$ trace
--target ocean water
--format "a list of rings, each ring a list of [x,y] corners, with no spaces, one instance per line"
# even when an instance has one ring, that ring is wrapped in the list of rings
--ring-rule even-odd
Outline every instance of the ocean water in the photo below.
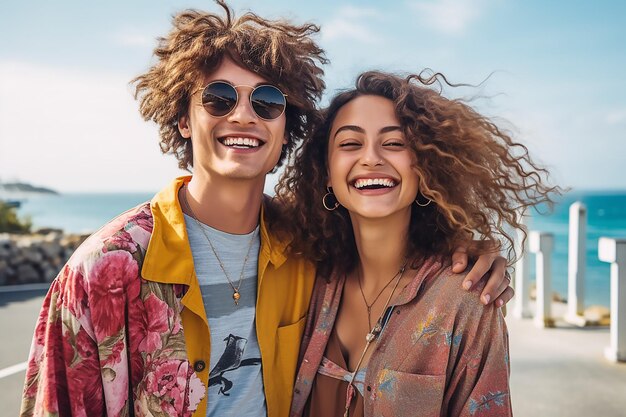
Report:
[[[545,215],[532,214],[528,225],[530,230],[534,230],[553,233],[555,245],[552,260],[552,289],[567,298],[569,211],[570,205],[578,200],[587,207],[586,269],[584,305],[599,305],[610,306],[610,264],[602,262],[598,259],[598,241],[600,237],[626,238],[626,191],[617,192],[583,191],[572,191],[561,198],[551,214]],[[535,278],[535,255],[531,254],[531,280]]]
[[[19,211],[20,215],[30,216],[35,228],[44,227],[50,227],[62,229],[68,232],[77,233],[90,233],[96,231],[108,221],[127,210],[151,199],[155,193],[68,193],[59,195],[29,195],[26,199],[22,199],[22,205]]]
[[[588,213],[587,238],[587,263],[585,293],[585,305],[609,305],[609,264],[598,261],[598,238],[602,236],[620,238],[626,238],[626,192],[595,192],[573,191],[562,197],[551,214],[545,215],[531,213],[529,229],[553,233],[555,237],[555,248],[552,259],[553,289],[563,296],[567,296],[567,274],[568,226],[569,206],[576,201],[581,201],[586,205]],[[23,215],[29,215],[36,227],[51,227],[60,228],[70,232],[92,232],[117,215],[135,206],[151,199],[154,193],[94,193],[88,194],[39,195],[27,197],[19,211]],[[531,276],[534,280],[534,255],[530,254],[531,260]]]

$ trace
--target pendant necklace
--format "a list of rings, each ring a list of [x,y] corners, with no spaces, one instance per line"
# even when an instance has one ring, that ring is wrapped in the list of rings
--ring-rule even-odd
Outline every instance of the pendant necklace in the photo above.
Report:
[[[403,273],[406,266],[406,263],[387,283],[380,291],[373,301],[370,303],[368,303],[363,290],[361,280],[361,276],[362,274],[360,268],[358,274],[357,278],[360,291],[363,300],[366,306],[368,314],[368,328],[372,330],[371,317],[371,310],[373,306],[377,301],[384,291],[398,275]]]
[[[184,203],[189,212],[201,231],[209,245],[220,267],[233,291],[232,297],[236,306],[238,306],[239,299],[241,298],[240,289],[242,283],[246,265],[248,261],[252,244],[256,235],[256,230],[253,232],[249,242],[247,252],[243,262],[237,286],[235,286],[226,270],[226,269],[215,248],[201,223],[193,211],[187,199],[187,192],[188,188],[186,184],[182,194]]]
[[[351,374],[346,393],[346,401],[344,417],[349,417],[349,409],[353,398],[355,394],[354,381],[358,371],[367,352],[371,344],[375,341],[382,331],[383,325],[383,318],[393,296],[405,271],[407,263],[405,262],[394,276],[383,289],[387,287],[394,279],[396,281],[383,309],[381,314],[373,328],[370,325],[370,330],[366,336],[366,344],[354,370]],[[382,294],[382,290],[373,302],[368,308],[368,313],[378,297]],[[367,304],[362,289],[360,289],[367,307]]]

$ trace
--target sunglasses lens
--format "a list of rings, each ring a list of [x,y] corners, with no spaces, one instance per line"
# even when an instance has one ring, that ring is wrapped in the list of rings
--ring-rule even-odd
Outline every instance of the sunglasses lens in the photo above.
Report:
[[[286,99],[282,92],[276,87],[268,85],[262,85],[255,89],[251,96],[251,101],[253,109],[260,118],[269,120],[279,118],[283,113],[286,106]]]
[[[202,105],[209,114],[218,117],[224,116],[231,112],[237,103],[237,93],[234,87],[229,84],[222,82],[215,82],[206,86],[202,93]]]

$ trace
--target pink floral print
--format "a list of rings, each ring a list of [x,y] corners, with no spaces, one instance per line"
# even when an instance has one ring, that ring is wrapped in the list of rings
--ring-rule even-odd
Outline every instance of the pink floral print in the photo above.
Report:
[[[152,228],[152,218],[149,205],[145,204],[124,214],[91,237],[75,254],[52,284],[42,308],[36,327],[28,363],[21,416],[69,415],[78,416],[106,415],[111,416],[151,416],[162,415],[191,416],[206,394],[206,389],[187,359],[180,313],[182,309],[180,300],[185,290],[179,286],[144,281],[139,275]]]

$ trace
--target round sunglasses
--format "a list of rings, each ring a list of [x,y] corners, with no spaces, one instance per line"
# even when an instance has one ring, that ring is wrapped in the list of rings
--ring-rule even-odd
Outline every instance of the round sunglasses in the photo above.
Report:
[[[276,87],[272,85],[259,85],[255,87],[244,85],[239,85],[235,86],[225,81],[215,81],[210,83],[202,89],[202,104],[205,110],[211,115],[215,117],[224,117],[231,113],[237,105],[239,97],[237,88],[244,87],[252,88],[252,90],[249,96],[251,106],[258,117],[264,120],[273,120],[278,118],[285,112],[286,106],[286,95]]]

